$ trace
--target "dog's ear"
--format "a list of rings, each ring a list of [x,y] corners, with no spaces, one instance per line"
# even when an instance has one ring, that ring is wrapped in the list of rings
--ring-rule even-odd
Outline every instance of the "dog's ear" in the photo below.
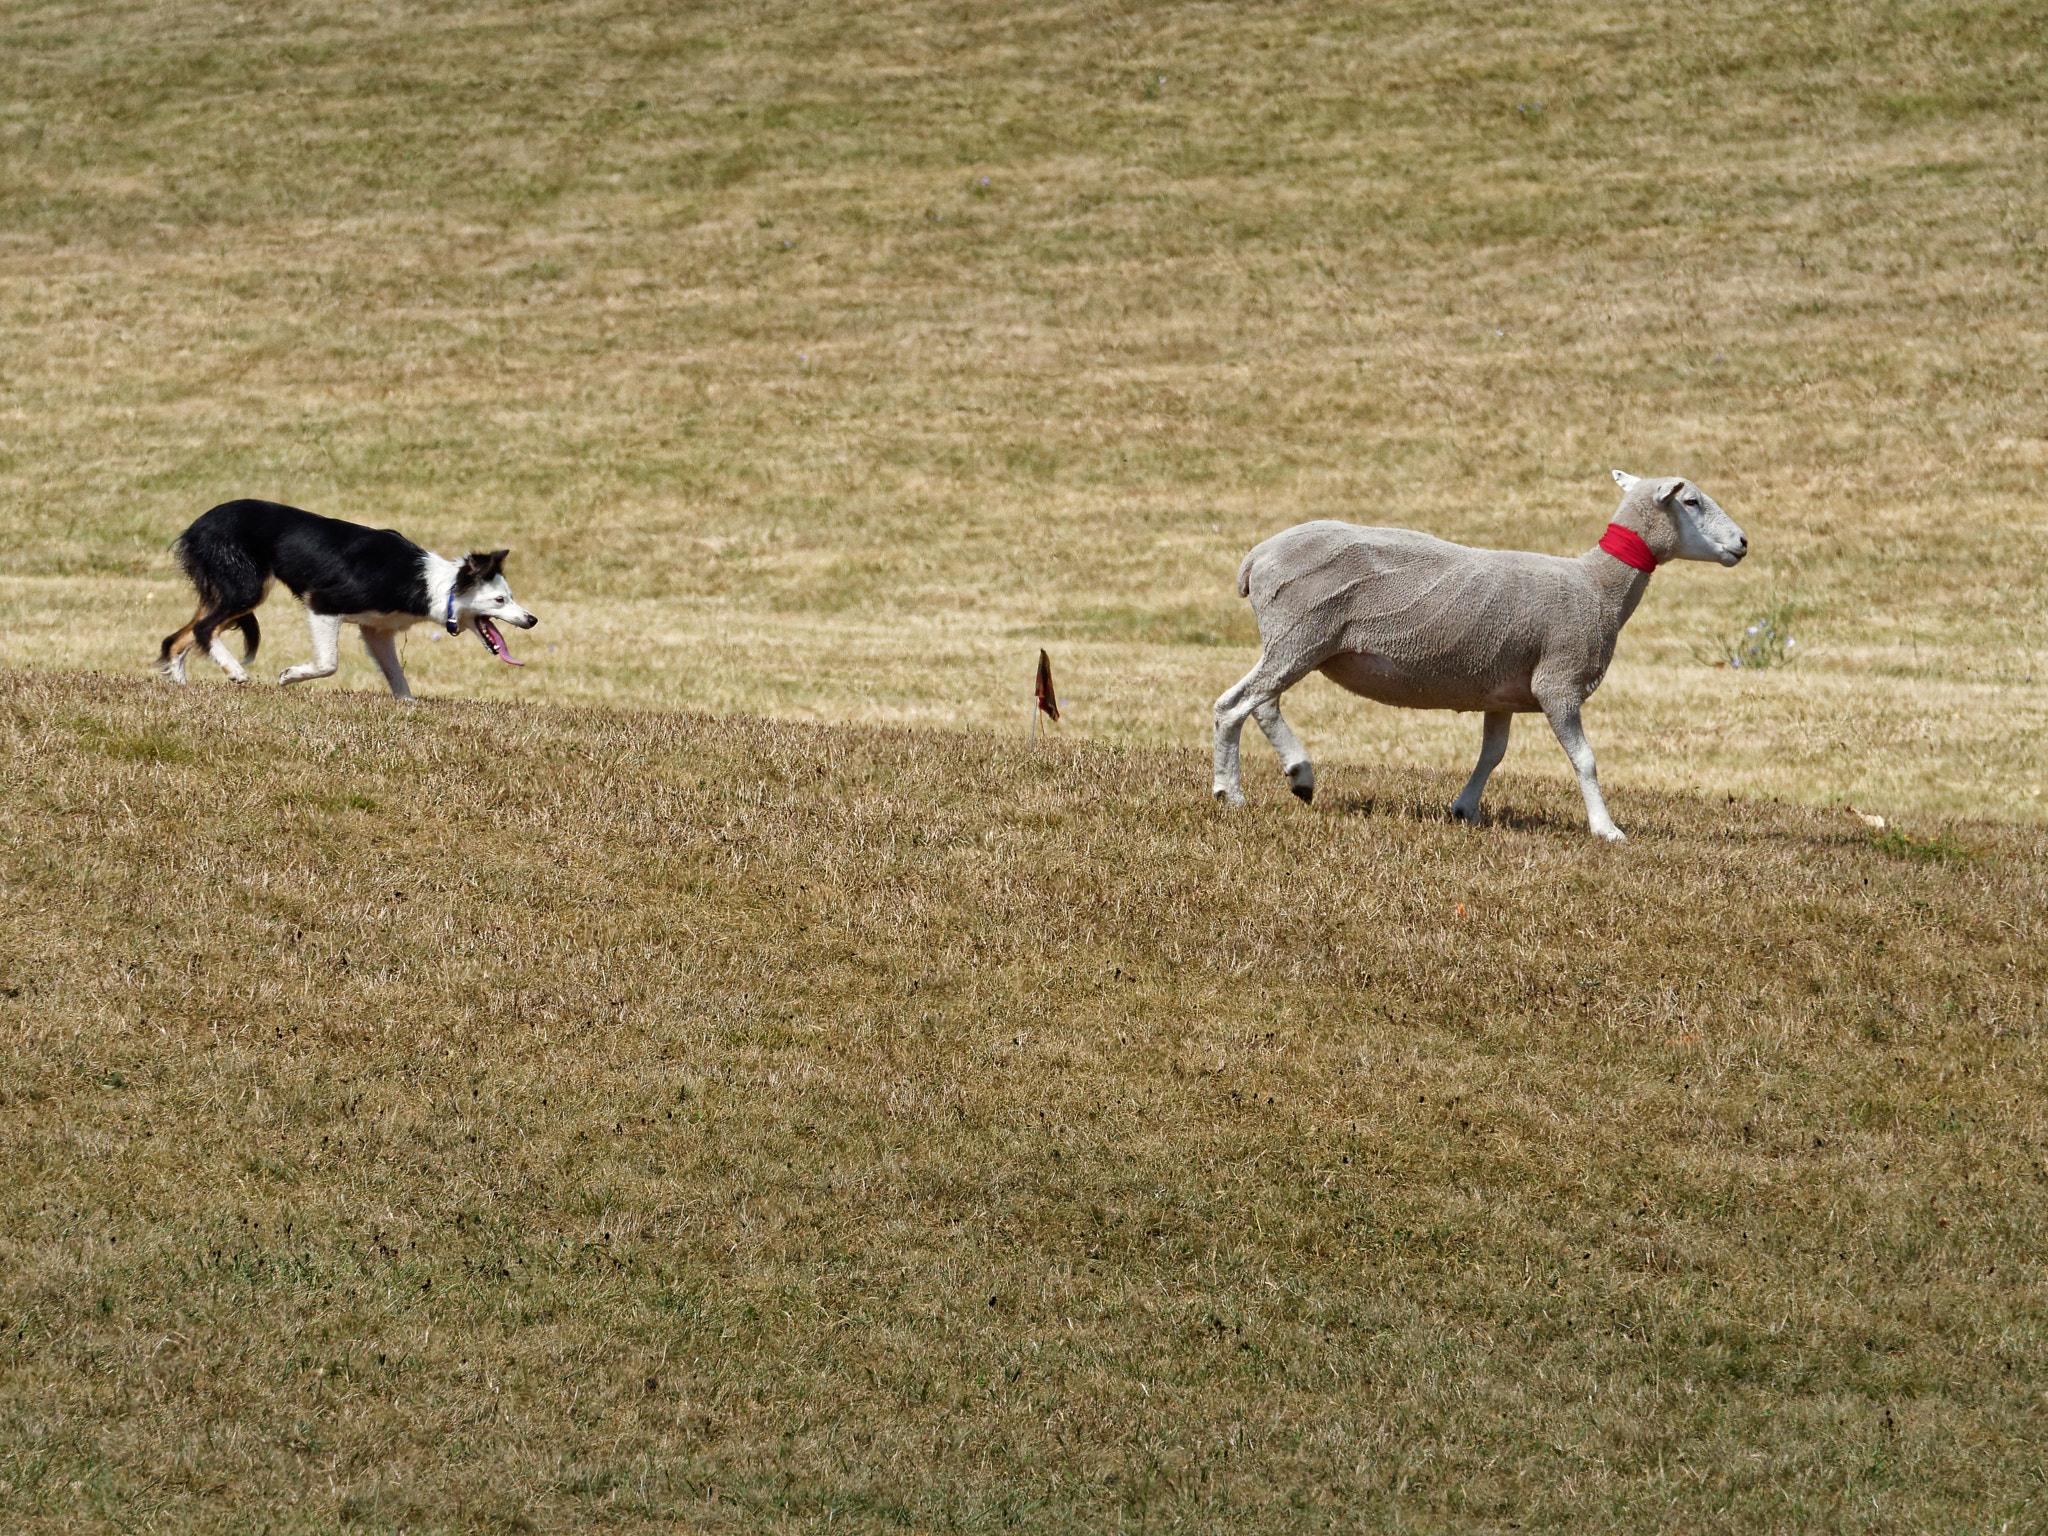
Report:
[[[469,591],[501,574],[502,564],[510,550],[500,550],[486,554],[472,551],[466,554],[456,575],[454,590],[458,593]]]

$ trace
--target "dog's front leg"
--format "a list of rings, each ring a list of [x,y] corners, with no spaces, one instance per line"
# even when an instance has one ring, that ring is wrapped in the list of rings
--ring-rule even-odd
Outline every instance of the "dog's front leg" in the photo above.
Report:
[[[278,679],[282,686],[306,680],[331,676],[338,670],[338,638],[342,621],[339,616],[308,612],[315,658],[313,662],[285,669]]]
[[[361,632],[365,648],[377,663],[385,678],[395,699],[410,702],[412,698],[399,658],[394,634],[387,630],[364,628]]]

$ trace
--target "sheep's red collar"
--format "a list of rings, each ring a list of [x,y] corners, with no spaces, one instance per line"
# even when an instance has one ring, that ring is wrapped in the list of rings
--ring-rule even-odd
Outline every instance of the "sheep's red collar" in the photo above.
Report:
[[[1599,542],[1598,547],[1632,568],[1645,572],[1653,572],[1659,562],[1643,539],[1634,531],[1615,523],[1610,523]]]

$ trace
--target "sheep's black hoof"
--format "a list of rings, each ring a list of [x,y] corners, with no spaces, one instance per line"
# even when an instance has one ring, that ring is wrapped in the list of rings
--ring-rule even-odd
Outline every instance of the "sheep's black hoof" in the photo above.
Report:
[[[1290,785],[1292,793],[1305,804],[1312,803],[1314,795],[1314,787],[1312,783],[1307,785],[1297,784]]]

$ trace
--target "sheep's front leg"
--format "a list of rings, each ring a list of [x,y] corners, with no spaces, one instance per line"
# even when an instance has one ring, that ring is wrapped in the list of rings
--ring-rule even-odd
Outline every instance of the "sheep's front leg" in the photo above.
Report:
[[[314,661],[285,669],[279,676],[280,685],[288,685],[308,679],[330,677],[338,670],[338,639],[342,620],[337,616],[309,612],[309,622],[315,655]]]
[[[361,632],[365,648],[380,667],[395,700],[409,703],[413,699],[399,659],[394,635],[390,631],[366,628]]]
[[[1451,806],[1451,815],[1458,821],[1470,825],[1479,822],[1481,800],[1490,775],[1502,760],[1508,747],[1512,714],[1506,711],[1485,712],[1481,753],[1471,777]]]
[[[1569,697],[1545,703],[1545,715],[1576,773],[1582,793],[1592,834],[1612,842],[1626,841],[1625,836],[1615,825],[1608,813],[1598,784],[1594,754],[1585,737],[1581,722],[1581,700]]]

